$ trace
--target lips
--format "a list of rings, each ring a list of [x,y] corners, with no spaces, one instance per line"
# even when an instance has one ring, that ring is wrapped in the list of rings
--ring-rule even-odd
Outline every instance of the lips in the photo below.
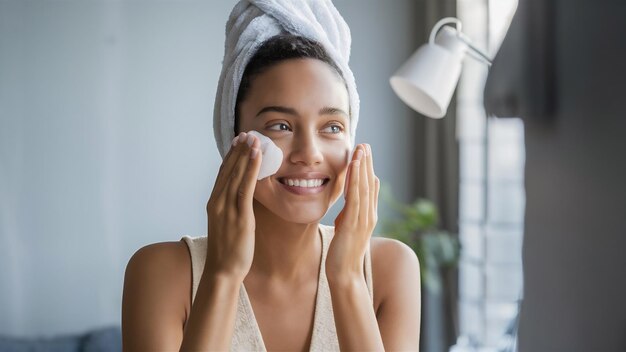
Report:
[[[294,173],[278,175],[274,176],[278,179],[283,179],[287,178],[290,179],[329,179],[330,177],[329,175],[319,172],[301,172],[297,173]]]

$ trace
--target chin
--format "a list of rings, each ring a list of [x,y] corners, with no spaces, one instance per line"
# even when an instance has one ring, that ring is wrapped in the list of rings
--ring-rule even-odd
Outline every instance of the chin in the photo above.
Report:
[[[301,205],[288,204],[284,202],[279,202],[281,204],[266,208],[277,216],[288,222],[300,224],[307,224],[319,222],[327,212],[329,207],[321,204],[299,204]]]
[[[286,221],[299,224],[309,224],[313,223],[320,222],[326,212],[317,212],[313,213],[309,212],[310,213],[305,213],[289,214],[285,213],[281,214],[276,214]],[[289,212],[292,213],[294,212]]]
[[[301,224],[308,224],[318,222],[324,217],[330,207],[331,206],[320,200],[311,202],[299,202],[283,198],[281,199],[275,196],[277,195],[271,196],[257,193],[255,196],[255,201],[264,208],[264,210],[287,222]]]

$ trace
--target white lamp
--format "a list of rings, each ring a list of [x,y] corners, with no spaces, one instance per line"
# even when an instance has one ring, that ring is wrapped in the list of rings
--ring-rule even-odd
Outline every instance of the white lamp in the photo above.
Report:
[[[390,79],[390,83],[394,91],[402,101],[418,112],[432,118],[442,118],[446,113],[451,98],[460,76],[462,61],[466,53],[476,59],[491,65],[490,59],[480,50],[474,46],[466,36],[462,33],[460,20],[452,17],[442,19],[436,23],[430,34],[429,42],[418,49],[395,73]],[[444,25],[452,23],[456,24],[456,29]]]

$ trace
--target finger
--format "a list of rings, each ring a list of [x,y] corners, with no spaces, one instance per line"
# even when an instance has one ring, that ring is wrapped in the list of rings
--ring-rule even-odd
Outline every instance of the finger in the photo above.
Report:
[[[244,140],[247,136],[246,132],[242,132],[233,140],[233,144],[231,144],[231,148],[228,152],[223,161],[218,173],[214,186],[212,194],[212,197],[214,193],[216,197],[225,189],[225,186],[228,182],[232,169],[236,163],[242,151],[242,147],[239,141]]]
[[[359,178],[360,160],[357,159],[352,161],[349,165],[350,169],[350,176],[347,196],[345,204],[346,210],[346,221],[353,224],[358,222],[359,212]],[[355,156],[359,154],[359,149],[356,150]]]
[[[237,140],[242,140],[246,137],[246,133],[242,132],[234,139],[231,148],[225,157],[221,166],[211,194],[209,202],[213,202],[215,208],[221,211],[227,202],[227,186],[232,175],[233,170],[242,153],[242,149],[245,149],[245,142],[242,146]]]
[[[356,160],[356,153],[358,149],[358,145],[353,151],[352,155],[351,160],[348,164],[346,176],[344,186],[344,200],[347,196],[349,191],[349,187],[350,181],[349,183],[350,178],[350,174],[352,169],[351,164],[352,161]]]
[[[345,179],[344,184],[344,190],[343,194],[344,196],[344,200],[346,199],[348,190],[349,189],[350,175],[351,168],[351,163],[348,163]]]
[[[238,193],[238,208],[241,214],[252,214],[253,210],[253,199],[262,160],[262,154],[260,148],[255,144],[252,151],[251,149],[250,161],[247,168],[240,185]],[[260,146],[260,141],[258,143]]]
[[[377,177],[374,173],[374,158],[372,155],[372,147],[368,144],[365,145],[366,155],[367,157],[365,158],[367,165],[367,178],[370,191],[370,194],[374,194],[374,192],[376,189],[376,183],[372,181],[374,181],[374,177]]]
[[[361,146],[362,150],[360,161],[360,163],[364,166],[359,168],[359,223],[362,228],[369,228],[369,215],[370,217],[369,208],[370,199],[369,192],[370,194],[369,186],[368,173],[368,169],[366,151],[366,145]]]
[[[375,192],[374,211],[375,218],[376,220],[378,216],[377,214],[379,193],[380,189],[380,181],[378,177],[375,177]]]
[[[245,140],[237,146],[243,148],[241,155],[233,169],[227,188],[227,205],[233,205],[235,209],[238,209],[238,194],[243,177],[248,167],[250,159],[251,149],[254,148],[260,149],[260,141],[255,135],[248,134]]]
[[[359,178],[360,160],[355,160],[350,163],[351,170],[350,171],[350,177],[347,196],[346,201],[346,219],[349,223],[354,224],[358,222],[359,208]]]
[[[369,192],[369,217],[373,222],[375,219],[375,207],[376,195],[375,188],[376,184],[375,181],[376,177],[374,172],[373,161],[373,157],[371,147],[369,144],[366,145],[367,149],[368,178]]]

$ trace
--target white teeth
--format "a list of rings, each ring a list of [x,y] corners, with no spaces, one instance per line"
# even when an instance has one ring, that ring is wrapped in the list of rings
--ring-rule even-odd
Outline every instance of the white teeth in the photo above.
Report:
[[[284,178],[283,183],[289,185],[289,186],[304,187],[306,188],[311,187],[318,187],[322,185],[324,180],[320,179],[311,179],[307,180],[303,179],[285,179]]]

